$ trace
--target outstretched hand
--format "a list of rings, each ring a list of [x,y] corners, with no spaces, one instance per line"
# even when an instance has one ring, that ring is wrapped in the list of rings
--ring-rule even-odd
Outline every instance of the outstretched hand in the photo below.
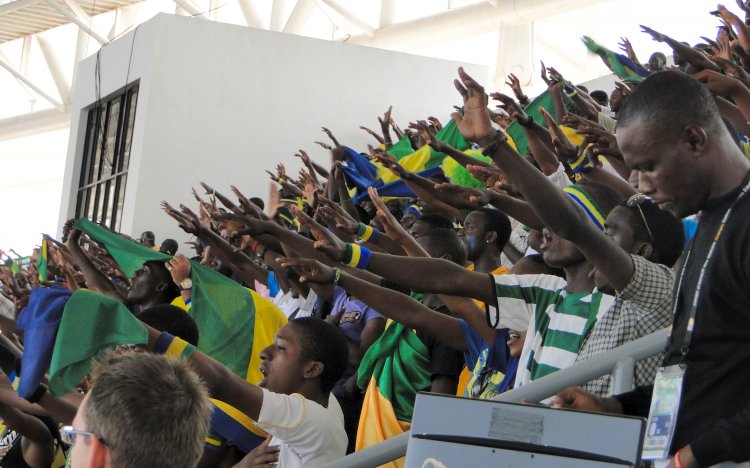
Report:
[[[291,209],[298,219],[310,232],[315,239],[314,247],[322,252],[333,261],[339,262],[343,261],[346,254],[346,244],[329,231],[324,227],[312,219],[296,206],[292,206]]]
[[[300,283],[329,284],[333,283],[335,276],[334,269],[327,266],[316,260],[303,258],[296,258],[280,257],[275,260],[284,268],[291,268],[300,274]]]

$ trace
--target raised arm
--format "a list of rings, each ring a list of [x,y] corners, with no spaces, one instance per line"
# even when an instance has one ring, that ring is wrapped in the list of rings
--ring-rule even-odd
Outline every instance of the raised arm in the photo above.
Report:
[[[521,192],[546,226],[558,235],[577,244],[584,254],[610,281],[614,288],[621,290],[628,284],[634,272],[632,260],[628,254],[608,238],[592,223],[587,219],[575,202],[524,159],[519,156],[501,135],[496,134],[491,127],[488,112],[479,104],[483,101],[484,90],[478,83],[461,69],[459,69],[460,82],[456,85],[464,99],[465,116],[454,116],[464,137],[472,141],[482,142],[494,149],[491,154],[493,160],[514,182],[515,187]]]

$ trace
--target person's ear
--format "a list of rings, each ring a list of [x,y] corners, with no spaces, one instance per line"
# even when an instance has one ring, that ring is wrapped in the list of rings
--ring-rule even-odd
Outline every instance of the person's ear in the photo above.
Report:
[[[310,361],[304,366],[303,373],[303,377],[307,379],[312,379],[317,378],[321,376],[324,370],[325,366],[322,362],[316,361]]]
[[[156,288],[156,292],[161,292],[165,291],[169,288],[170,284],[168,282],[164,281],[163,281],[159,283]]]
[[[449,261],[453,261],[452,259],[452,255],[450,253],[446,253],[439,257],[439,258],[444,259]]]
[[[104,468],[112,465],[111,452],[108,446],[97,436],[91,436],[89,443],[91,444],[89,464],[89,468]]]
[[[642,242],[637,248],[635,254],[652,261],[655,260],[651,258],[655,251],[652,244],[648,242]]]
[[[489,244],[495,243],[497,239],[497,233],[494,231],[490,231],[486,236],[486,243]]]
[[[707,142],[707,134],[703,128],[694,124],[690,124],[685,129],[685,142],[692,153],[696,156],[700,156],[705,151]]]

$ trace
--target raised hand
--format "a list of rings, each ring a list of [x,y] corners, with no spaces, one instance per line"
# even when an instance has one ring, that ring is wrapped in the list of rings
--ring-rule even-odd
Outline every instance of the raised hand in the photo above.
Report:
[[[165,266],[170,273],[174,283],[179,286],[184,280],[190,277],[191,273],[191,265],[188,259],[183,254],[176,254],[170,261],[165,262]]]
[[[435,184],[435,188],[452,196],[466,208],[473,209],[479,207],[471,198],[481,195],[481,191],[476,189],[461,186],[449,183],[439,183]]]
[[[470,172],[473,177],[485,183],[486,187],[493,187],[507,183],[507,177],[500,169],[493,167],[474,165],[467,165],[466,169]]]
[[[550,78],[547,74],[548,70],[543,61],[540,61],[541,65],[541,72],[540,74],[542,79],[548,87],[550,87],[556,83],[552,80]]]
[[[341,146],[337,140],[329,129],[325,127],[321,127],[322,131],[331,139],[335,146],[335,147],[339,147]]]
[[[433,116],[429,116],[427,120],[431,123],[435,130],[438,131],[442,130],[443,126],[439,119]]]
[[[436,138],[435,134],[429,127],[426,121],[421,120],[415,123],[410,123],[408,127],[417,131],[422,140],[434,150],[438,152],[445,152],[450,149],[450,146]]]
[[[395,157],[381,150],[375,149],[373,152],[373,158],[391,171],[396,175],[402,179],[407,180],[411,178],[413,174],[401,166],[398,162]]]
[[[299,157],[306,166],[311,164],[311,160],[309,156],[304,150],[300,149],[299,149],[297,153],[294,154],[295,157]]]
[[[625,52],[628,57],[633,61],[636,56],[634,50],[630,41],[625,37],[621,37],[621,42],[617,45],[619,45],[621,50]]]
[[[649,34],[652,38],[654,40],[658,42],[664,42],[667,38],[667,36],[654,30],[653,29],[643,25],[640,25],[642,32]]]
[[[501,93],[492,93],[491,95],[492,99],[501,102],[502,104],[498,106],[506,111],[511,118],[517,120],[521,126],[527,127],[533,124],[533,120],[513,98]]]
[[[177,221],[179,227],[188,234],[195,234],[201,230],[202,225],[198,219],[194,219],[182,212],[175,209],[167,201],[162,201],[161,206],[164,212]]]
[[[319,200],[321,204],[319,211],[324,218],[331,221],[334,227],[343,231],[349,234],[356,235],[359,229],[359,222],[350,215],[338,204],[320,196]]]
[[[306,226],[315,239],[314,247],[321,251],[333,261],[340,262],[345,258],[346,252],[346,244],[321,225],[308,216],[296,206],[292,206],[291,209],[301,223]]]
[[[383,144],[384,142],[384,138],[380,135],[371,129],[367,127],[363,126],[359,126],[359,128],[363,130],[375,138],[378,142],[378,143]]]
[[[376,210],[376,218],[380,221],[385,233],[392,239],[395,240],[402,239],[409,236],[407,232],[386,206],[385,202],[381,199],[377,191],[374,187],[368,187],[368,193],[373,204]]]
[[[332,150],[333,148],[332,146],[323,142],[319,141],[314,141],[315,144],[317,144],[327,150]],[[266,172],[268,172],[267,170]]]
[[[529,99],[523,92],[520,84],[520,80],[512,73],[510,73],[507,78],[505,84],[509,86],[513,92],[517,100],[524,106],[529,105]]]
[[[572,144],[558,126],[555,120],[543,107],[539,107],[539,111],[546,123],[550,133],[555,153],[560,161],[566,161],[576,156],[576,146]]]
[[[456,111],[450,115],[456,123],[460,132],[467,140],[472,141],[484,146],[489,143],[495,132],[493,128],[487,107],[488,102],[488,98],[483,87],[464,71],[463,67],[459,67],[458,71],[459,79],[454,80],[454,85],[463,99],[463,104],[464,114],[462,115]]]
[[[284,268],[290,268],[300,274],[300,283],[331,284],[335,278],[335,270],[313,259],[297,258],[280,257],[275,260]]]

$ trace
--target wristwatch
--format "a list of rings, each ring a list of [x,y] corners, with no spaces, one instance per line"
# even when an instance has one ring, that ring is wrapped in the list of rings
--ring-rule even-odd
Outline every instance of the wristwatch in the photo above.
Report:
[[[187,278],[185,279],[179,283],[179,286],[180,290],[187,290],[192,288],[192,282],[191,278]]]

